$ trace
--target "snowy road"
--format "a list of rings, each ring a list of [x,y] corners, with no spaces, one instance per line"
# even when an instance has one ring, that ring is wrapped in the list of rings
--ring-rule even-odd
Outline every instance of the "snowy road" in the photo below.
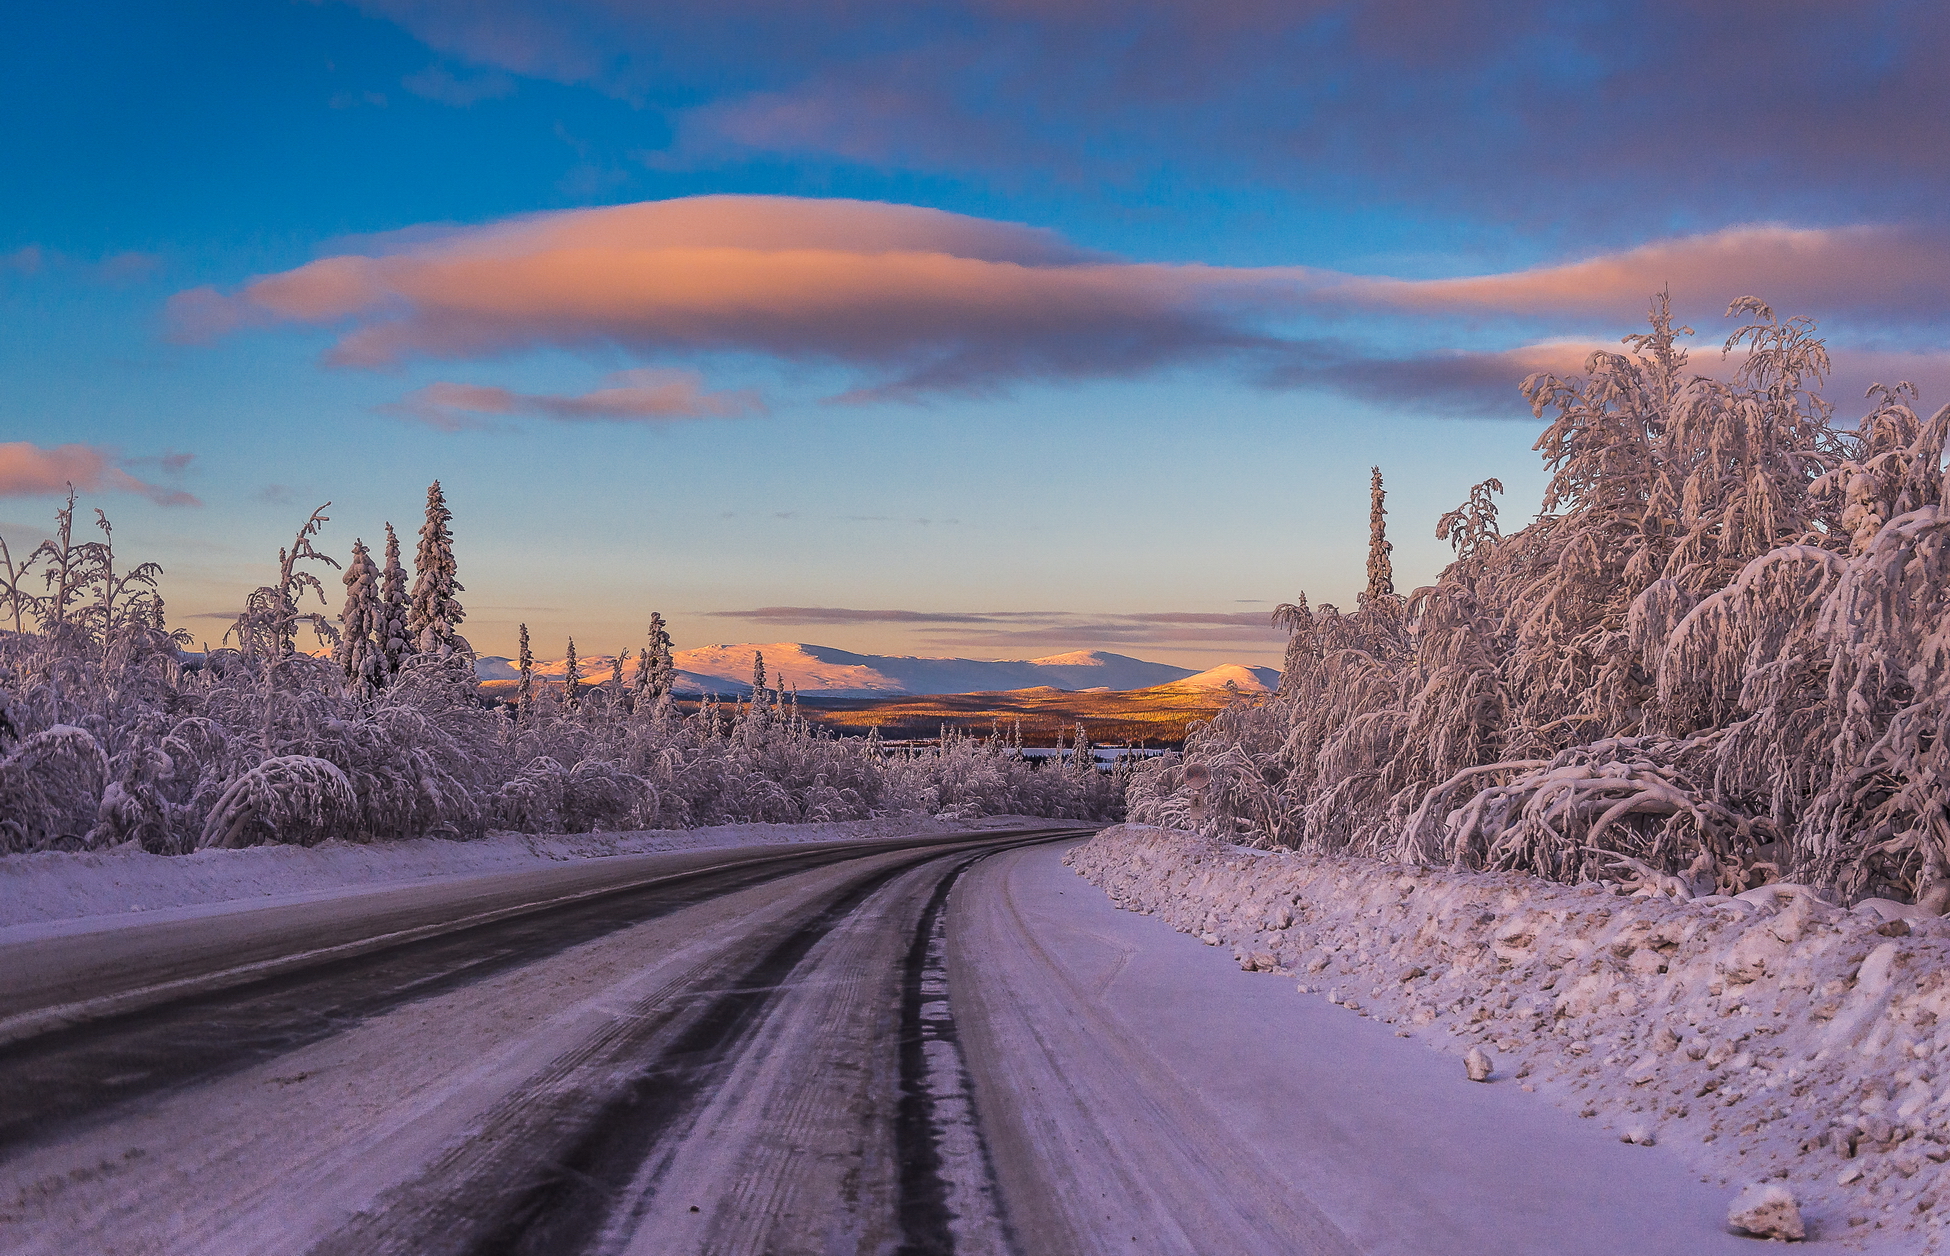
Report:
[[[1718,1230],[1720,1200],[1656,1151],[1623,1147],[1512,1088],[1464,1084],[1448,1059],[1254,974],[1152,920],[1122,913],[1059,863],[1062,847],[1021,834],[701,856],[656,878],[631,865],[632,889],[582,898],[0,1047],[0,1251],[11,1253],[856,1253],[937,1252],[1402,1253],[1706,1253],[1747,1246]],[[258,956],[270,917],[246,914]],[[412,926],[415,914],[394,900],[385,923]],[[481,885],[451,901],[482,907]],[[95,966],[104,989],[131,984]]]

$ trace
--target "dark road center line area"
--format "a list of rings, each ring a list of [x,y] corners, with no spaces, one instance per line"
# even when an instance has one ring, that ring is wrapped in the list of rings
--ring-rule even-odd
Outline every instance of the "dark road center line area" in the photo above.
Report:
[[[643,922],[722,896],[824,866],[881,852],[857,848],[786,854],[733,867],[676,874],[649,884],[449,933],[441,936],[143,1010],[0,1047],[0,1152],[108,1117],[134,1100],[234,1072],[322,1039],[402,1005],[460,988]]]
[[[663,1137],[684,1124],[691,1110],[721,1083],[735,1057],[735,1048],[793,975],[814,945],[881,887],[937,854],[883,868],[852,882],[726,986],[696,998],[679,1037],[650,1060],[638,1063],[639,1070],[585,1127],[580,1138],[551,1164],[545,1178],[517,1197],[501,1222],[469,1250],[470,1256],[563,1256],[586,1251],[611,1221],[615,1206],[629,1204],[627,1189]]]
[[[920,967],[946,891],[964,867],[998,850],[1051,838],[1015,836],[942,850],[886,852],[761,931],[750,931],[693,977],[686,993],[622,1015],[617,1033],[545,1089],[509,1095],[475,1141],[396,1190],[310,1251],[312,1256],[410,1252],[418,1256],[567,1256],[618,1251],[659,1231],[643,1211],[662,1188],[674,1158],[696,1148],[699,1114],[723,1094],[737,1070],[750,1064],[760,1028],[786,995],[834,979],[833,965],[849,971],[853,958],[817,949],[838,927],[868,924],[874,934],[898,936],[888,957],[909,956],[875,976],[894,1023],[917,1034]],[[890,1094],[884,1102],[890,1118],[898,1102],[905,1121],[871,1122],[899,1181],[898,1195],[945,1199],[938,1175],[925,1109]],[[918,1219],[921,1242],[902,1242],[901,1252],[950,1252],[943,1216],[911,1217],[890,1192],[885,1224],[906,1234]],[[838,1022],[801,1026],[815,1036],[847,1032]],[[904,1067],[886,1079],[906,1093],[915,1082]],[[907,1044],[882,1043],[882,1050],[906,1052]],[[855,1061],[847,1071],[865,1076],[865,1062]]]

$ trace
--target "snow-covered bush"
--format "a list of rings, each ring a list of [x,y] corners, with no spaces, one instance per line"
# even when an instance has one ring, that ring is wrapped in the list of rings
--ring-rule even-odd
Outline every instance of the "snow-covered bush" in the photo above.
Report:
[[[503,707],[481,697],[464,637],[448,506],[437,485],[429,493],[420,554],[429,567],[409,586],[390,524],[382,569],[360,543],[345,574],[346,608],[336,623],[300,603],[325,591],[306,565],[338,566],[312,546],[327,520],[321,507],[280,554],[276,582],[255,591],[221,649],[187,655],[188,636],[167,631],[153,564],[118,568],[105,518],[100,542],[73,539],[74,499],[58,514],[56,536],[19,564],[0,546],[0,853],[135,844],[156,854],[253,844],[479,835],[491,827],[546,832],[860,819],[897,811],[1105,817],[1120,812],[1124,776],[1035,766],[1002,738],[946,738],[938,749],[888,751],[875,739],[837,740],[801,720],[789,692],[761,685],[749,701],[675,713],[670,636],[655,615],[634,686],[625,689],[620,662],[607,679],[561,696],[535,684],[524,626],[519,700]],[[308,625],[329,650],[326,658],[298,650],[299,631]]]
[[[1692,375],[1665,297],[1654,298],[1649,331],[1625,338],[1627,353],[1593,352],[1580,379],[1533,376],[1522,385],[1538,416],[1554,416],[1536,444],[1552,474],[1541,513],[1527,527],[1502,535],[1489,480],[1437,525],[1457,555],[1433,586],[1394,595],[1377,478],[1368,589],[1352,614],[1300,600],[1275,615],[1291,637],[1279,693],[1257,706],[1238,706],[1192,732],[1182,759],[1149,764],[1131,785],[1131,818],[1314,851],[1347,851],[1577,879],[1631,874],[1653,892],[1696,894],[1794,878],[1848,899],[1877,895],[1950,906],[1950,728],[1950,508],[1944,504],[1943,456],[1950,406],[1921,421],[1910,384],[1871,388],[1874,409],[1853,431],[1837,426],[1818,390],[1829,360],[1807,319],[1781,320],[1753,297],[1729,308],[1749,320],[1725,344],[1746,354],[1731,384]],[[1207,784],[1187,783],[1189,764],[1207,769]]]

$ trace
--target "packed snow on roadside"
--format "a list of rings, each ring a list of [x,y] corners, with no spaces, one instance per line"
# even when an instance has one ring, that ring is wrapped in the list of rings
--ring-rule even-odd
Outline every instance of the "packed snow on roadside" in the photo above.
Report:
[[[1490,1059],[1490,1081],[1522,1086],[1615,1130],[1625,1142],[1666,1145],[1704,1176],[1744,1198],[1792,1196],[1812,1238],[1882,1252],[1946,1252],[1944,1217],[1950,1214],[1950,918],[1887,916],[1894,905],[1841,910],[1798,886],[1772,885],[1732,898],[1625,897],[1607,881],[1569,886],[1519,875],[1431,869],[1367,859],[1252,850],[1152,826],[1121,825],[1072,850],[1065,860],[1124,909],[1153,915],[1213,946],[1229,946],[1242,967],[1292,979],[1302,994],[1319,996],[1460,1056],[1478,1050]]]
[[[694,829],[548,835],[496,833],[477,841],[428,839],[362,844],[330,841],[311,847],[264,845],[235,850],[213,849],[175,856],[150,855],[130,844],[100,852],[47,852],[0,856],[0,927],[92,917],[394,885],[430,878],[522,870],[545,863],[620,855],[793,843],[928,836],[983,829],[1060,826],[1063,821],[1007,816],[968,821],[912,814],[855,821],[795,824],[746,823]]]

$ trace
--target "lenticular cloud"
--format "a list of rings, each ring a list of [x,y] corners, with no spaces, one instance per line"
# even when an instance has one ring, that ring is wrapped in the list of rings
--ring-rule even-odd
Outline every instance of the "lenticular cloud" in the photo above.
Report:
[[[334,256],[254,281],[228,297],[205,289],[180,295],[175,306],[179,333],[195,339],[270,320],[340,328],[331,363],[373,369],[415,358],[476,359],[539,347],[617,346],[643,354],[732,350],[866,367],[879,381],[873,391],[985,390],[1004,380],[1103,375],[1273,344],[1251,327],[1255,314],[1294,283],[1295,273],[1122,263],[1077,250],[1046,231],[911,206],[728,195],[537,215],[364,254]]]
[[[475,361],[540,349],[619,351],[653,361],[724,352],[838,367],[854,376],[848,399],[995,393],[1024,382],[1124,376],[1183,365],[1226,366],[1264,385],[1330,388],[1373,399],[1449,394],[1448,408],[1483,408],[1484,385],[1516,368],[1563,367],[1562,340],[1497,353],[1377,358],[1356,344],[1307,337],[1306,330],[1353,318],[1383,323],[1493,317],[1574,328],[1594,316],[1624,315],[1649,290],[1673,289],[1680,312],[1696,307],[1701,291],[1767,290],[1871,324],[1904,325],[1933,315],[1950,291],[1940,238],[1931,232],[1879,227],[1804,229],[1759,225],[1649,243],[1610,254],[1517,272],[1412,281],[1299,267],[1242,268],[1126,261],[1079,249],[1046,230],[904,205],[759,196],[710,196],[525,216],[472,228],[405,231],[248,283],[232,294],[205,287],[177,295],[170,310],[179,337],[194,340],[272,324],[313,325],[336,333],[326,360],[341,367],[379,369],[417,360]],[[593,405],[509,395],[487,409],[594,418]],[[1861,276],[1900,275],[1900,281],[1865,283]]]

